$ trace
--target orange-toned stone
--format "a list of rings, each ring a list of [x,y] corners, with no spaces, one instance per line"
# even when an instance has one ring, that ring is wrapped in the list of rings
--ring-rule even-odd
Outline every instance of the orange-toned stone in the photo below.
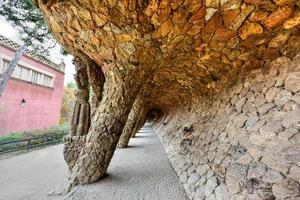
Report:
[[[242,40],[246,40],[249,36],[255,35],[263,33],[263,28],[259,23],[255,22],[249,22],[247,20],[239,30],[239,34]]]
[[[289,31],[282,31],[284,32],[280,32],[278,35],[271,39],[269,43],[268,42],[268,47],[273,48],[277,48],[283,46],[285,43],[286,45],[286,43],[289,38],[291,34],[291,32]]]
[[[218,29],[217,29],[213,38],[216,40],[222,41],[226,41],[233,37],[234,35],[234,31],[228,29],[220,28]]]
[[[128,8],[129,4],[129,0],[121,0],[120,2],[123,4],[126,9]]]
[[[244,0],[245,3],[257,5],[258,4],[262,1],[260,0]]]
[[[188,11],[184,10],[186,9],[180,8],[173,14],[172,19],[173,24],[178,24],[186,22],[187,18],[189,14]]]
[[[146,16],[141,13],[139,13],[137,17],[138,21],[138,22],[142,23],[146,23],[147,21],[147,16]]]
[[[158,1],[154,0],[153,0],[151,1],[150,1],[147,7],[144,12],[147,16],[152,16],[156,11],[157,13],[158,5]]]
[[[227,27],[235,20],[240,13],[240,9],[235,9],[233,10],[229,10],[224,13],[223,16],[224,25]]]
[[[154,32],[153,35],[154,38],[161,38],[167,36],[171,31],[173,27],[173,25],[170,19],[166,20],[157,30],[157,31]]]
[[[196,11],[202,7],[202,1],[196,0],[185,0],[183,6],[183,7],[191,13],[195,13]]]
[[[300,23],[300,12],[297,12],[293,17],[287,20],[284,24],[284,28],[287,29],[291,29],[299,25]]]
[[[190,22],[193,22],[199,20],[204,17],[206,13],[206,9],[205,6],[203,6],[190,18]]]
[[[295,2],[297,1],[295,0],[272,0],[277,4],[275,5],[281,6],[286,5],[290,5],[294,3]]]
[[[245,3],[242,7],[241,12],[239,15],[234,21],[231,25],[231,29],[234,30],[238,30],[246,19],[255,8],[253,5],[245,5]]]
[[[217,13],[217,14],[214,15],[206,24],[204,28],[204,33],[212,33],[220,27],[221,27],[222,23],[222,19],[221,15]]]
[[[79,31],[81,30],[81,27],[77,19],[78,18],[75,18],[69,23],[70,27],[71,27],[76,30]]]
[[[131,35],[123,34],[117,34],[119,35],[115,35],[116,42],[121,43],[123,43],[131,41],[132,39]]]
[[[164,8],[168,7],[169,3],[169,0],[161,0],[159,4],[159,8]]]
[[[176,9],[181,5],[183,4],[184,0],[171,0],[170,3],[170,5],[171,9],[175,10]]]
[[[130,11],[134,11],[136,7],[136,0],[129,0],[129,9]]]
[[[220,5],[221,9],[225,11],[232,10],[240,8],[243,2],[242,0],[221,0],[220,3]]]
[[[92,36],[91,39],[92,45],[93,43],[96,47],[100,46],[100,39],[96,38],[98,37]]]
[[[97,29],[97,25],[94,21],[90,20],[86,22],[88,28],[91,30],[95,31]]]
[[[82,8],[80,8],[78,12],[79,17],[85,20],[92,20],[91,14],[89,10]]]
[[[195,23],[187,33],[188,34],[194,36],[200,33],[202,27],[200,25],[196,24]]]
[[[219,2],[220,4],[219,0],[205,0],[205,5],[206,7],[217,8],[219,7]]]
[[[184,23],[182,24],[174,25],[174,27],[168,36],[169,36],[169,39],[172,40],[177,36],[179,35],[183,35],[185,34],[191,29],[192,25],[193,24],[188,23]]]
[[[250,15],[249,20],[252,21],[260,22],[264,20],[268,17],[269,13],[264,11],[255,11]]]
[[[115,6],[116,5],[118,1],[116,0],[106,0],[106,2],[109,8],[111,8]]]
[[[96,14],[97,13],[92,13],[92,16],[97,25],[98,26],[102,26],[108,21],[108,17],[100,13]]]
[[[155,27],[156,30],[159,26],[161,26],[161,22],[162,23],[159,18],[156,12],[151,18],[151,25],[152,23]]]
[[[281,7],[280,7],[276,10],[264,20],[264,25],[269,29],[273,28],[281,24],[287,19],[289,18],[293,11],[291,7],[285,6]]]
[[[168,18],[170,14],[170,8],[168,7],[161,9],[158,10],[158,16],[161,22],[163,22],[168,19]]]

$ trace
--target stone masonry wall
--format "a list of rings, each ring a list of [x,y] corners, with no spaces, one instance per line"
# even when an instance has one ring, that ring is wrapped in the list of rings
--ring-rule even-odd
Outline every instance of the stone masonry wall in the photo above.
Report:
[[[298,194],[298,182],[289,175],[298,170],[297,143],[299,124],[299,106],[296,100],[299,89],[299,72],[292,72],[293,68],[290,60],[300,51],[300,0],[102,0],[35,0],[52,32],[61,45],[72,54],[81,58],[87,57],[96,64],[95,72],[103,73],[104,83],[94,84],[94,89],[103,91],[96,100],[97,109],[92,109],[91,125],[84,144],[70,175],[71,185],[90,183],[104,176],[135,100],[140,98],[146,110],[159,109],[169,114],[156,127],[166,145],[171,160],[191,198],[202,199],[226,198],[226,191],[230,197],[247,196],[257,199],[283,198]],[[272,181],[266,179],[277,175],[283,177]],[[286,57],[281,59],[269,66],[270,62],[282,56]],[[255,74],[245,80],[245,76],[259,69]],[[226,91],[230,84],[235,85]],[[261,76],[269,71],[269,75]],[[280,72],[277,77],[277,68]],[[286,138],[280,138],[287,134]],[[288,78],[283,77],[288,74]]]
[[[247,77],[240,80],[232,87],[211,98],[203,99],[189,107],[172,111],[159,122],[154,124],[155,129],[162,140],[169,158],[190,199],[232,199],[263,200],[281,199],[300,200],[300,194],[300,74],[300,54],[292,60],[282,57],[272,62],[267,69],[265,68],[255,71]]]

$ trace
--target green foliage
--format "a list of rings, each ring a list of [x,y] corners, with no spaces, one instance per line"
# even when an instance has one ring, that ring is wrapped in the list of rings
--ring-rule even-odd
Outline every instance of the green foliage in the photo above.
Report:
[[[23,133],[19,132],[14,132],[16,133],[12,133],[8,135],[0,136],[0,142],[6,142],[10,141],[19,140],[23,139],[25,137]]]
[[[0,0],[0,15],[4,16],[8,22],[12,23],[12,25],[21,33],[21,38],[29,48],[29,49],[47,57],[49,57],[50,49],[55,46],[57,42],[56,41],[47,26],[44,20],[42,15],[39,10],[35,5],[34,0]]]
[[[74,82],[70,82],[67,84],[67,88],[74,90],[77,89],[76,83]]]
[[[43,135],[64,135],[68,134],[69,128],[68,124],[64,124],[60,125],[57,125],[46,129],[29,131],[19,132],[14,132],[7,135],[1,136],[0,137],[0,142],[7,142],[12,141],[25,139]],[[60,137],[56,139],[59,139],[63,137],[61,136],[57,136]]]
[[[67,84],[68,85],[64,87],[64,91],[63,96],[61,110],[61,115],[60,124],[67,123],[67,122],[70,116],[71,112],[71,105],[75,100],[74,92],[77,87],[75,83],[73,82],[71,82]]]
[[[63,141],[63,137],[68,134],[68,132],[69,128],[67,124],[62,124],[64,125],[54,126],[52,127],[47,129],[32,131],[13,133],[10,134],[5,136],[1,136],[0,139],[0,143],[2,143],[1,147],[0,148],[0,154],[2,153],[6,153],[16,151],[20,152],[24,150],[27,150],[31,148],[35,148],[59,143]],[[22,140],[25,139],[27,140]]]
[[[61,134],[65,135],[68,134],[69,129],[69,125],[66,123],[59,125],[51,127],[52,128],[46,129],[43,131],[43,134],[48,134],[46,135],[53,134]]]

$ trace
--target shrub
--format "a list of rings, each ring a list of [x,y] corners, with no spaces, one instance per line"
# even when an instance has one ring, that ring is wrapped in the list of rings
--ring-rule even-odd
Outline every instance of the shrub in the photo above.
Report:
[[[24,139],[30,138],[38,136],[47,135],[57,135],[57,138],[55,137],[57,139],[61,138],[63,137],[59,135],[67,135],[69,130],[69,128],[68,124],[64,123],[66,124],[58,125],[54,126],[46,129],[29,131],[17,132],[11,133],[7,135],[1,136],[0,137],[0,142],[6,142]]]
[[[19,132],[15,132],[13,133],[12,133],[8,135],[0,136],[0,142],[5,142],[19,140],[24,139],[25,136],[24,133]]]

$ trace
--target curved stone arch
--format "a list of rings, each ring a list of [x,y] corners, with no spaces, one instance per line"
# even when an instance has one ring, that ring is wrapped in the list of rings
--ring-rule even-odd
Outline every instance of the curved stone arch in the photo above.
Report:
[[[241,86],[237,81],[242,77],[247,77],[253,70],[264,69],[259,73],[264,75],[264,71],[273,60],[284,56],[291,60],[300,50],[299,9],[300,5],[299,1],[289,0],[268,0],[264,1],[244,0],[221,1],[217,0],[190,0],[180,1],[166,0],[160,1],[156,0],[144,1],[138,0],[120,1],[36,0],[56,38],[70,53],[77,55],[81,51],[97,64],[103,73],[105,80],[102,95],[92,120],[91,126],[79,154],[78,159],[72,168],[70,177],[71,185],[91,183],[104,176],[129,115],[137,98],[142,98],[150,105],[164,105],[168,110],[168,116],[172,119],[184,114],[188,115],[192,113],[189,109],[191,105],[202,107],[205,106],[215,108],[204,112],[196,113],[193,116],[215,128],[219,122],[211,122],[207,119],[217,116],[218,112],[229,113],[233,110],[216,109],[225,105],[223,97],[215,98],[233,85]],[[179,146],[185,149],[180,153],[187,153],[193,149],[189,146],[196,137],[193,133],[190,121],[185,127],[185,120],[180,118],[175,128],[181,140]],[[242,86],[244,91],[238,93],[241,100],[235,108],[229,107],[240,112],[244,109],[245,98],[243,94],[248,92],[249,88]],[[207,139],[220,132],[209,130]],[[239,113],[241,126],[245,118],[244,113]],[[200,124],[198,128],[205,134],[206,128]],[[177,127],[178,124],[184,124],[183,127]],[[247,110],[252,109],[248,104]],[[217,181],[211,180],[213,184]]]

